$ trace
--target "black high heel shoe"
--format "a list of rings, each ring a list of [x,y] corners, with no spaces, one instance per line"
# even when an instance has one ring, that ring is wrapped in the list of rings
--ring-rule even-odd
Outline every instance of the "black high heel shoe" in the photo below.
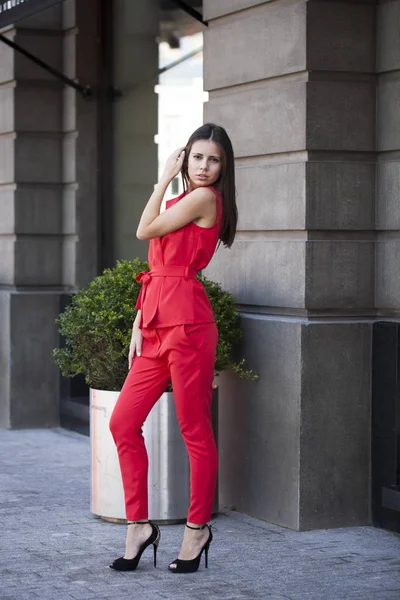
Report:
[[[210,544],[213,538],[211,528],[207,523],[199,527],[194,527],[186,525],[189,529],[197,530],[201,530],[207,527],[209,531],[209,536],[207,542],[203,546],[198,556],[191,560],[187,560],[177,559],[169,565],[169,571],[176,573],[192,573],[198,570],[202,553],[205,552],[205,568],[208,568],[208,553]]]
[[[114,569],[120,571],[132,571],[136,570],[140,560],[141,556],[146,548],[152,544],[153,544],[154,556],[154,567],[156,567],[156,556],[161,533],[157,525],[154,524],[149,521],[144,522],[142,521],[128,521],[128,525],[131,524],[145,524],[149,523],[152,528],[152,532],[148,539],[141,545],[137,554],[133,559],[126,559],[122,557],[115,560],[109,566]]]

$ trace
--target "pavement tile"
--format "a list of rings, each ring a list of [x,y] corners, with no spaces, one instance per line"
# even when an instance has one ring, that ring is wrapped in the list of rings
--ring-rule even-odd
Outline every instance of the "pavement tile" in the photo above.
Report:
[[[183,529],[181,525],[163,526],[158,558],[158,569],[153,569],[151,552],[145,552],[136,573],[118,573],[108,568],[109,563],[123,553],[125,530],[123,525],[105,522],[90,515],[90,451],[88,438],[60,429],[44,430],[0,431],[0,600],[168,600],[400,600],[400,536],[370,527],[365,527],[305,532],[294,532],[236,512],[224,511],[216,518],[214,540],[210,548],[209,569],[205,570],[203,560],[199,572],[188,575],[175,575],[168,572],[167,565],[177,557]]]

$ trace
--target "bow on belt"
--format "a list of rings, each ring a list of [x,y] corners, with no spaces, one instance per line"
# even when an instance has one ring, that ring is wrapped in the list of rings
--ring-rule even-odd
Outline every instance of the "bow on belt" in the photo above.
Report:
[[[191,267],[181,266],[156,266],[150,271],[141,271],[136,277],[136,281],[143,284],[138,298],[139,306],[142,307],[145,299],[146,291],[148,285],[153,277],[181,277],[185,279],[196,278],[197,274],[197,270]]]

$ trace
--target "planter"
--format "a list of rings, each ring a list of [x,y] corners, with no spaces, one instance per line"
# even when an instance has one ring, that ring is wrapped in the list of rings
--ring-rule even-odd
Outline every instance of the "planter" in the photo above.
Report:
[[[189,463],[186,448],[181,435],[175,411],[173,393],[166,392],[154,406],[145,423],[143,430],[149,461],[148,485],[149,519],[160,522],[178,522],[185,521],[189,504]],[[123,489],[117,452],[108,424],[120,392],[91,390],[90,397],[91,478],[91,512],[105,520],[125,521],[125,510]],[[213,401],[213,419],[214,433],[217,441],[218,401],[218,389],[215,389]],[[212,511],[218,512],[218,483]]]

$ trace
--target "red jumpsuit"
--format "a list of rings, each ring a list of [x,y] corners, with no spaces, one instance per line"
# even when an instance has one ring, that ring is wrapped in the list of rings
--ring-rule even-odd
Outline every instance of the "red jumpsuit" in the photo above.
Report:
[[[217,197],[217,220],[212,228],[203,228],[192,222],[180,229],[150,241],[149,254],[150,272],[139,273],[137,280],[143,284],[136,306],[142,313],[142,328],[143,342],[141,355],[135,357],[110,420],[110,429],[117,447],[125,495],[126,516],[128,520],[148,519],[147,477],[148,460],[142,432],[142,426],[151,409],[172,380],[177,416],[189,456],[190,468],[190,504],[188,521],[198,524],[210,521],[216,481],[218,459],[211,421],[212,386],[218,333],[210,303],[202,285],[196,278],[197,272],[207,266],[213,255],[217,244],[222,212],[222,201],[217,191],[211,187]],[[166,209],[183,198],[184,194],[167,202]]]

